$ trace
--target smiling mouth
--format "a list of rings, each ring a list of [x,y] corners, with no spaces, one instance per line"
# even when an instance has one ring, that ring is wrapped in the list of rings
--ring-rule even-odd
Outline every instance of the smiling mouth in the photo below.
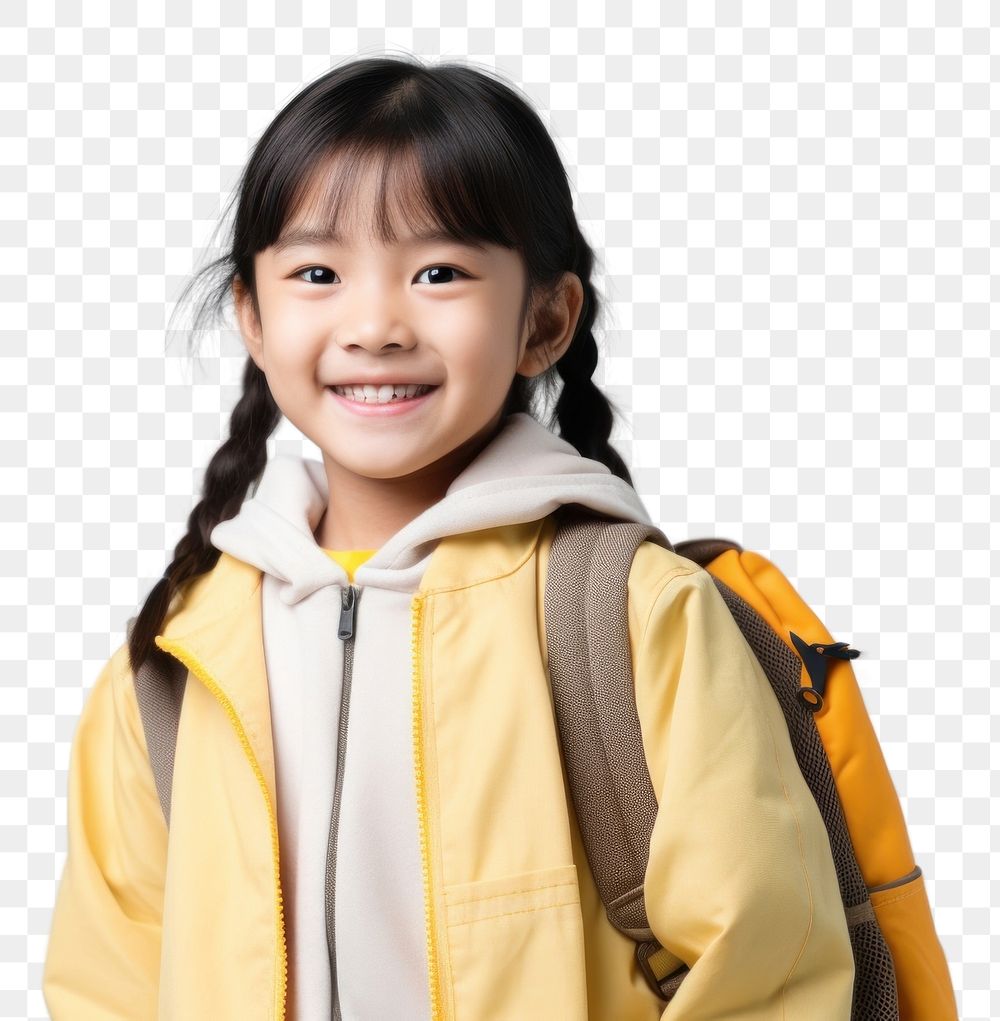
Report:
[[[383,386],[377,387],[370,387],[376,392],[372,393],[360,384],[356,386],[329,386],[325,388],[343,399],[362,405],[377,406],[403,403],[424,396],[437,389],[439,385],[421,384],[413,384],[401,385],[382,397]]]

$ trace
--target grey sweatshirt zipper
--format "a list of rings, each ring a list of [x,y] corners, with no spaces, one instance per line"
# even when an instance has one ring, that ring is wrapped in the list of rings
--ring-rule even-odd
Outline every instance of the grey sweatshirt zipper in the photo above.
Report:
[[[327,935],[332,987],[332,1016],[335,1021],[341,1021],[342,1017],[339,999],[335,947],[335,894],[337,837],[345,758],[353,661],[354,637],[356,614],[361,591],[357,586],[350,585],[342,590],[342,604],[338,632],[338,636],[344,643],[344,669],[339,718],[335,785],[327,853],[326,907]]]

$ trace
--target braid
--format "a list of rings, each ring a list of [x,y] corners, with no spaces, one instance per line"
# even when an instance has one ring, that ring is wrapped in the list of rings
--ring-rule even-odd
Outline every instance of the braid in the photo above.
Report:
[[[577,228],[575,247],[577,254],[574,271],[581,281],[584,291],[584,301],[574,338],[563,355],[555,364],[555,368],[564,382],[554,412],[562,438],[571,443],[582,455],[603,462],[614,474],[633,485],[632,477],[624,461],[609,442],[613,424],[614,405],[591,379],[600,359],[593,327],[600,306],[592,280],[593,252]]]
[[[192,510],[187,521],[187,532],[174,548],[174,558],[145,600],[128,643],[131,671],[135,674],[147,658],[165,656],[153,643],[170,609],[173,598],[191,580],[210,571],[218,561],[221,552],[210,544],[210,534],[217,523],[235,517],[252,483],[260,479],[267,462],[267,440],[280,422],[281,413],[272,396],[264,374],[249,356],[243,374],[243,391],[230,416],[230,435],[212,457],[206,469],[201,500]]]

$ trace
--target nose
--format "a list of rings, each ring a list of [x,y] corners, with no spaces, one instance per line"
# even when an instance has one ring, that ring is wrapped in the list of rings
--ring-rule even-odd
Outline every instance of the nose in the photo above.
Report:
[[[374,351],[378,351],[388,347],[411,348],[415,342],[415,334],[402,308],[403,304],[388,286],[373,280],[365,288],[359,288],[352,301],[341,305],[342,316],[338,317],[338,323],[336,329],[338,342],[345,348],[359,347]]]

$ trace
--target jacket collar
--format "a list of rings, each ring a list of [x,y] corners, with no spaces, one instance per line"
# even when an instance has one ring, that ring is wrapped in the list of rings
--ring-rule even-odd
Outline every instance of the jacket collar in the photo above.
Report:
[[[276,789],[270,710],[267,688],[261,613],[262,570],[223,552],[213,569],[194,581],[155,639],[156,646],[183,662],[222,703],[231,705],[265,780],[274,804]],[[477,584],[511,573],[532,555],[545,519],[447,536],[434,549],[416,595]]]
[[[260,593],[262,570],[222,551],[215,566],[193,582],[158,636],[211,651],[213,638],[228,645],[236,634],[245,639],[260,635],[259,612],[254,631],[250,633],[246,618],[252,617],[250,601]],[[416,593],[421,594],[478,584],[512,572],[532,554],[545,519],[537,520],[445,536],[435,547]]]

